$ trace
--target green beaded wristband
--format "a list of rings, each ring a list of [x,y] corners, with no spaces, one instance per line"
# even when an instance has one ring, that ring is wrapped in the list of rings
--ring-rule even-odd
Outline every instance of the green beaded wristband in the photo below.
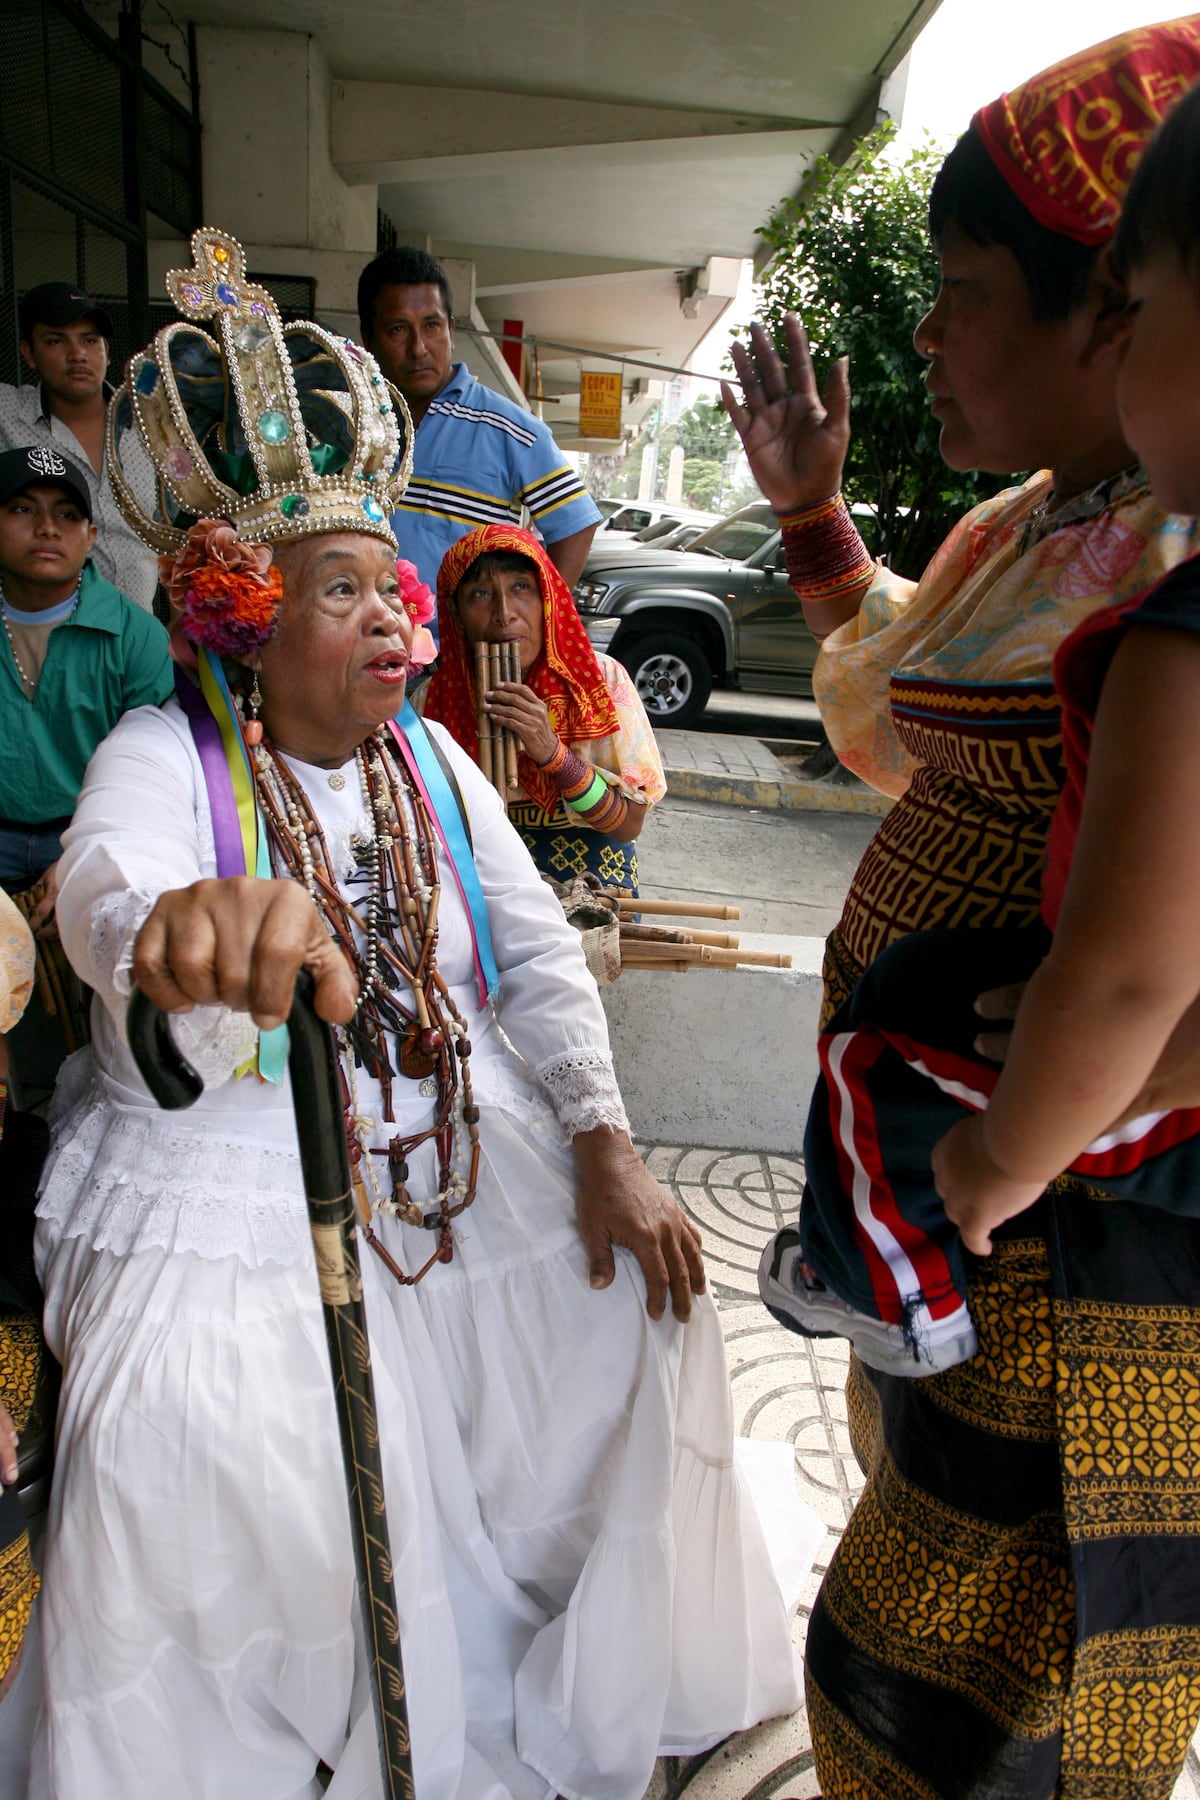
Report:
[[[583,813],[591,809],[604,797],[608,790],[608,785],[598,773],[594,773],[592,781],[583,794],[566,802],[575,811]]]

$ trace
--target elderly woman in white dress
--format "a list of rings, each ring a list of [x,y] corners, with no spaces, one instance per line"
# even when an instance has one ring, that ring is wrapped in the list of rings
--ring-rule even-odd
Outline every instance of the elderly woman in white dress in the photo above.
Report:
[[[70,1068],[38,1225],[48,1338],[65,1365],[59,1449],[44,1585],[45,1709],[32,1791],[37,1800],[285,1800],[317,1795],[322,1761],[336,1800],[377,1795],[379,1784],[330,1379],[279,1027],[300,965],[316,976],[318,1011],[337,1024],[346,1124],[364,1221],[363,1273],[419,1800],[640,1800],[659,1752],[690,1752],[799,1701],[786,1606],[734,1461],[723,1347],[693,1231],[631,1149],[597,994],[575,938],[479,772],[445,735],[400,711],[418,601],[402,587],[386,519],[398,436],[374,366],[313,326],[280,327],[268,297],[244,282],[238,245],[209,230],[195,237],[196,267],[168,280],[188,324],[172,326],[139,358],[114,406],[114,436],[135,425],[163,472],[166,523],[130,516],[175,560],[168,573],[200,679],[180,678],[180,702],[130,713],[95,755],[64,850],[57,916],[72,963],[96,993],[94,1047]],[[125,1044],[124,1014],[132,980],[176,1014],[175,1035],[207,1084],[192,1113],[158,1113]]]

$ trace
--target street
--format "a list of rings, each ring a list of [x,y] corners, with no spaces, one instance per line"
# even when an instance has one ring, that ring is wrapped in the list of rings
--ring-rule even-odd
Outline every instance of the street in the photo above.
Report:
[[[710,732],[756,737],[772,744],[778,741],[819,742],[823,736],[818,710],[814,701],[786,695],[749,693],[729,690],[715,690],[710,697],[706,710],[694,729]]]
[[[674,799],[669,795],[653,812],[638,843],[641,891],[663,897],[707,897],[741,906],[741,917],[731,929],[741,932],[823,937],[836,924],[852,874],[880,819],[856,814],[734,807],[700,800]]]

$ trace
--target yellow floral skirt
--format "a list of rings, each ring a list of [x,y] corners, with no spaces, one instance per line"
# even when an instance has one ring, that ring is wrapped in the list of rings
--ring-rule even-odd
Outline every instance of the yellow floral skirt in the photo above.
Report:
[[[969,1301],[981,1345],[974,1359],[943,1374],[907,1381],[877,1373],[853,1360],[848,1390],[853,1446],[868,1481],[825,1578],[811,1621],[806,1656],[807,1695],[819,1780],[830,1800],[1169,1800],[1200,1714],[1200,1222],[1100,1196],[1079,1181],[1064,1179],[998,1237],[992,1258],[972,1260]],[[855,970],[835,934],[826,968],[831,1000],[839,1003]]]
[[[16,1488],[0,1490],[0,1696],[12,1680],[39,1583],[31,1558],[29,1541]],[[0,1312],[0,1398],[8,1410],[19,1435],[23,1433],[34,1409],[40,1363],[45,1351],[37,1321],[27,1313],[13,1310]]]

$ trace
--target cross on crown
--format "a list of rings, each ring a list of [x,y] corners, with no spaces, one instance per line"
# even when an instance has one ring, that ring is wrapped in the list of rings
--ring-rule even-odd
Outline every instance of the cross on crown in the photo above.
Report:
[[[178,312],[188,320],[201,321],[222,317],[269,320],[275,311],[274,301],[268,290],[245,279],[245,252],[236,239],[214,228],[206,227],[194,231],[191,240],[194,263],[190,269],[169,271],[165,279],[166,288]]]

